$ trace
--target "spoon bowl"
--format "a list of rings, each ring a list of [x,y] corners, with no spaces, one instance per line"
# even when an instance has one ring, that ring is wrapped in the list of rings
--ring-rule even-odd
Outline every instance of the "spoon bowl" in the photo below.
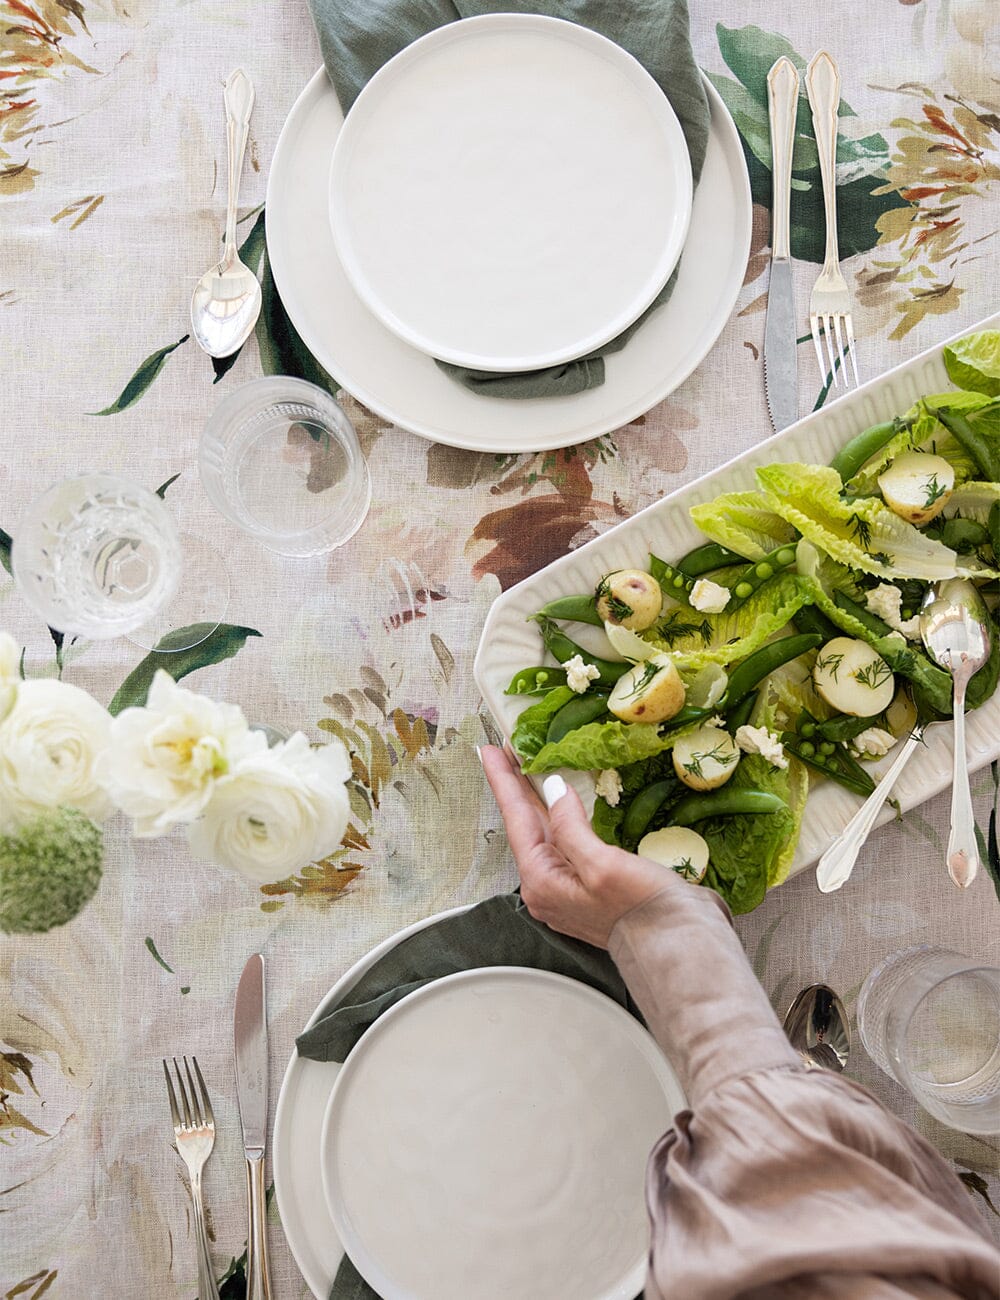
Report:
[[[920,631],[925,648],[932,659],[953,677],[953,719],[954,733],[951,829],[947,850],[947,868],[954,883],[963,889],[971,885],[978,871],[979,857],[969,783],[965,736],[965,698],[969,680],[989,659],[991,642],[989,614],[978,590],[968,578],[951,578],[934,584],[927,592],[920,614]]]
[[[792,1045],[800,1054],[808,1068],[824,1068],[839,1073],[845,1069],[850,1055],[850,1034],[847,1014],[840,998],[828,985],[818,983],[807,986],[794,999],[784,1019],[784,1030]]]

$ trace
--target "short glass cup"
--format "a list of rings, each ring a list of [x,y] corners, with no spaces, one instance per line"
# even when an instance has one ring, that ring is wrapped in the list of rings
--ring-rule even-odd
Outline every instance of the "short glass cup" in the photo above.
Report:
[[[345,543],[361,526],[372,500],[369,472],[353,426],[337,402],[321,388],[295,377],[269,376],[245,384],[222,401],[208,421],[199,447],[199,470],[206,493],[216,509],[264,547],[286,556],[307,557],[327,552]]]
[[[1000,968],[946,949],[923,945],[895,952],[869,974],[858,997],[858,1024],[863,1046],[879,1067],[911,1092],[926,1111],[946,1125],[968,1133],[1000,1134]]]

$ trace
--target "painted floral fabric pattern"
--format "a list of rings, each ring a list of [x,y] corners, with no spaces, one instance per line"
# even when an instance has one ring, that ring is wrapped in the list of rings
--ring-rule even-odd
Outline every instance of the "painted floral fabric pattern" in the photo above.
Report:
[[[253,720],[343,740],[352,754],[351,825],[339,851],[296,876],[261,889],[191,859],[182,837],[136,843],[117,821],[108,828],[105,877],[97,897],[72,923],[40,935],[0,936],[0,1297],[195,1295],[193,1229],[162,1090],[161,1056],[197,1052],[211,1090],[222,1137],[206,1174],[215,1261],[227,1295],[242,1294],[242,1177],[230,1049],[233,989],[248,954],[268,955],[273,1101],[297,1031],[334,980],[371,945],[419,917],[511,887],[514,867],[473,749],[496,734],[470,676],[485,611],[504,588],[768,434],[760,361],[766,300],[770,181],[764,76],[778,53],[803,62],[825,47],[841,62],[840,233],[864,375],[871,376],[993,312],[1000,166],[999,28],[988,0],[887,0],[846,24],[819,6],[790,7],[776,0],[691,0],[695,51],[742,133],[754,200],[754,242],[738,307],[709,358],[677,392],[634,424],[569,451],[512,457],[437,447],[383,422],[343,395],[371,465],[375,501],[365,526],[344,549],[308,562],[260,552],[213,513],[199,486],[194,456],[201,427],[221,395],[261,373],[295,373],[336,388],[291,328],[267,268],[262,209],[269,161],[284,117],[320,59],[304,5],[188,5],[176,0],[0,0],[0,356],[6,393],[0,462],[0,564],[32,499],[58,477],[102,467],[159,487],[184,528],[211,537],[230,560],[236,652],[195,663],[191,686],[239,703]],[[839,989],[852,1010],[865,973],[894,948],[926,941],[996,958],[997,899],[987,875],[959,897],[941,866],[949,810],[944,796],[873,836],[849,889],[823,898],[809,872],[774,891],[739,927],[757,971],[779,1012],[803,983],[824,979]],[[266,304],[255,337],[232,363],[212,364],[186,335],[189,292],[218,247],[225,194],[221,80],[242,65],[258,88],[240,229],[246,257],[261,273]],[[23,645],[28,676],[62,675],[109,703],[143,657],[129,642],[55,644],[0,568],[0,624]],[[857,1049],[851,1072],[940,1146],[1000,1236],[1000,1139],[966,1137],[935,1124]],[[799,301],[805,303],[822,249],[818,168],[805,105],[796,152],[793,234]],[[271,1228],[276,1294],[308,1294],[274,1221]],[[802,412],[827,397],[807,338],[800,359]],[[977,815],[987,836],[996,783],[988,770],[974,778]],[[317,485],[325,467],[313,446],[292,449]]]

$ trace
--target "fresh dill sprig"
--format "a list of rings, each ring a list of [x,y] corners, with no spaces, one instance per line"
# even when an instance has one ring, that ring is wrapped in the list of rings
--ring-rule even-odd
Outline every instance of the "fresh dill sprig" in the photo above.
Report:
[[[924,502],[924,508],[931,508],[941,497],[945,495],[947,488],[939,482],[937,474],[936,473],[924,482],[924,489],[926,493],[926,499]]]
[[[704,752],[694,752],[691,756],[691,761],[682,765],[684,770],[700,780],[704,775],[702,767],[702,762],[712,759],[720,766],[726,767],[733,763],[737,760],[738,755],[728,748],[725,741],[720,741],[712,750]]]
[[[831,653],[827,655],[818,657],[816,663],[816,668],[822,672],[828,672],[835,683],[838,679],[838,674],[844,656],[843,653]]]
[[[871,524],[858,514],[854,512],[848,520],[852,532],[852,536],[863,549],[867,550],[871,543]]]
[[[698,873],[691,859],[686,858],[673,865],[673,870],[682,876],[685,880],[692,881],[697,881],[698,877]]]
[[[657,637],[669,644],[683,637],[690,636],[699,636],[706,645],[712,639],[712,626],[708,619],[696,622],[685,616],[685,610],[671,610],[663,621],[658,624],[655,630]]]
[[[633,689],[629,692],[623,698],[629,699],[641,694],[653,679],[661,670],[662,665],[658,665],[647,661],[642,664],[642,671]]]
[[[881,660],[874,660],[863,668],[856,670],[852,675],[858,683],[874,691],[892,677],[892,670],[888,664]]]

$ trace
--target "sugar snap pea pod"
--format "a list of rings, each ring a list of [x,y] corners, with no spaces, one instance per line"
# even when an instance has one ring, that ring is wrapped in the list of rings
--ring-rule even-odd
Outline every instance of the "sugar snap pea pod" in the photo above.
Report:
[[[768,792],[724,787],[718,790],[702,794],[694,794],[681,799],[670,812],[670,824],[688,826],[712,817],[754,814],[771,814],[787,810],[787,804],[775,794]]]
[[[702,545],[687,553],[677,564],[677,571],[689,577],[697,578],[699,576],[730,565],[746,564],[746,558],[717,543],[711,542]]]
[[[689,598],[697,579],[650,553],[649,560],[649,571],[658,582],[664,594],[683,603],[689,603]]]
[[[839,715],[816,724],[816,733],[824,740],[834,742],[844,742],[852,739],[871,727],[880,725],[878,720],[871,717],[857,717],[850,715]]]
[[[792,623],[799,633],[811,633],[820,635],[824,641],[840,636],[842,632],[819,608],[813,605],[806,605],[796,612],[792,619]]]
[[[760,560],[748,566],[731,586],[732,595],[726,607],[726,614],[731,613],[743,604],[770,579],[793,564],[796,558],[796,548],[790,545],[786,545],[769,552]]]
[[[838,473],[844,483],[853,477],[867,461],[886,445],[897,433],[910,426],[910,422],[897,419],[876,425],[860,433],[850,440],[832,460],[831,465]]]
[[[784,732],[781,740],[786,751],[808,766],[829,777],[854,793],[866,796],[874,790],[874,782],[868,772],[850,756],[843,745],[835,744],[834,753],[823,753],[819,745],[795,732]]]
[[[642,790],[634,797],[628,806],[622,824],[621,833],[623,845],[629,846],[638,842],[644,834],[653,818],[668,797],[678,789],[679,781],[667,779],[653,783]]]
[[[946,519],[941,530],[941,542],[960,554],[968,554],[987,542],[989,536],[987,527],[973,519],[960,517]]]
[[[976,429],[965,415],[955,410],[947,408],[927,408],[952,435],[974,461],[986,481],[993,483],[1000,482],[1000,448]],[[995,409],[991,406],[980,409],[984,411]]]
[[[507,695],[520,695],[529,696],[546,694],[555,687],[566,685],[566,673],[564,669],[545,666],[524,668],[515,673],[504,692]]]
[[[893,629],[865,607],[838,590],[834,592],[834,602],[838,608],[849,614],[875,636],[880,638],[889,636]]]
[[[603,621],[597,611],[594,593],[562,597],[548,603],[539,611],[538,615],[584,623],[596,626],[603,626]]]
[[[783,638],[760,647],[737,666],[730,675],[727,689],[717,711],[728,715],[729,711],[742,702],[759,684],[762,680],[779,667],[806,652],[819,646],[824,638],[812,632]]]
[[[755,689],[725,715],[726,727],[730,733],[735,734],[739,727],[748,724],[752,715],[759,694]]]
[[[542,638],[546,647],[557,661],[563,664],[578,655],[586,662],[598,668],[600,675],[597,680],[603,685],[612,685],[633,666],[626,661],[618,662],[608,661],[592,654],[567,637],[556,624],[549,618],[542,616],[537,618]]]
[[[1000,561],[1000,501],[995,501],[992,505],[989,512],[987,526],[990,544],[998,561]]]
[[[607,694],[587,693],[567,702],[552,718],[549,724],[546,736],[546,743],[555,743],[561,740],[570,732],[580,727],[595,721],[607,712]]]

